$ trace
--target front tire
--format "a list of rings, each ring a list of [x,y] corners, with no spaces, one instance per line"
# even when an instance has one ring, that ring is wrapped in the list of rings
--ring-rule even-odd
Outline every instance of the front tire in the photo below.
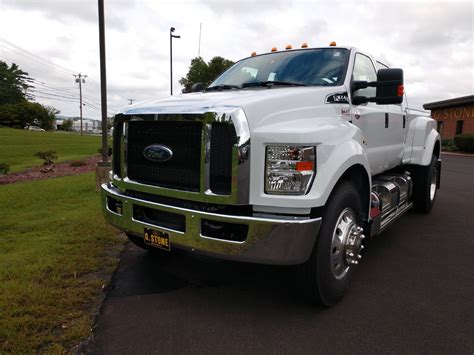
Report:
[[[363,210],[359,194],[351,182],[345,181],[337,186],[326,207],[318,237],[309,261],[304,265],[305,285],[310,300],[325,306],[332,306],[341,300],[349,286],[355,266],[360,258],[360,252],[363,248],[362,243],[364,237],[362,233]]]

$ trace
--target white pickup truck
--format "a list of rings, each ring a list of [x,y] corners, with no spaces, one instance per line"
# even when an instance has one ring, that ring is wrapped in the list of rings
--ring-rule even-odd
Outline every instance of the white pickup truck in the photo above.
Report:
[[[432,208],[440,181],[440,138],[432,118],[406,108],[402,69],[392,69],[356,48],[330,46],[280,51],[256,55],[240,60],[202,91],[189,93],[126,107],[115,119],[111,181],[102,186],[102,204],[105,217],[112,224],[126,233],[133,242],[144,248],[165,251],[177,249],[238,261],[286,265],[300,264],[306,291],[311,299],[327,306],[335,304],[343,297],[355,268],[361,258],[364,238],[377,235],[411,208],[426,213]]]

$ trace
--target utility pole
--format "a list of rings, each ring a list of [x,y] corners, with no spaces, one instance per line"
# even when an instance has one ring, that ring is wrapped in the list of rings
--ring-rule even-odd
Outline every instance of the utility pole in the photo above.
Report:
[[[172,54],[172,39],[175,38],[180,38],[180,36],[178,35],[173,35],[173,33],[175,30],[174,26],[173,28],[172,26],[170,29],[170,94],[173,95],[173,73]]]
[[[108,157],[107,126],[107,94],[106,71],[106,59],[105,36],[104,4],[104,0],[98,0],[98,13],[99,35],[100,63],[100,73],[101,95],[101,114],[102,136],[102,161],[97,163],[96,172],[96,191],[100,191],[100,185],[105,182],[109,181],[109,172],[111,168]],[[116,154],[120,154],[120,152],[113,152]]]
[[[132,102],[136,100],[134,99],[130,98],[132,99],[128,99],[129,103],[129,105],[132,105],[134,103]]]
[[[106,166],[108,162],[108,158],[107,129],[107,94],[106,71],[106,60],[105,37],[105,31],[104,8],[104,0],[98,0],[98,8],[99,30],[99,38],[100,60],[101,103],[102,134],[102,161]]]
[[[85,79],[87,76],[80,73],[78,74],[73,74],[76,79],[75,80],[76,83],[79,83],[80,103],[80,134],[82,137],[83,133],[83,120],[82,105],[83,107],[82,98],[82,83],[85,83]]]

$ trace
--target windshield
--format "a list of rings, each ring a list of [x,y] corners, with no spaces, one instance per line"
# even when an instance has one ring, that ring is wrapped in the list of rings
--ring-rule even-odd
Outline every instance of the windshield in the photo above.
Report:
[[[237,88],[253,86],[252,84],[273,82],[281,84],[285,83],[289,85],[328,86],[340,85],[343,81],[349,53],[348,49],[334,48],[324,48],[322,49],[310,49],[271,53],[244,59],[238,62],[226,71],[211,84],[208,88],[217,87],[230,87]]]

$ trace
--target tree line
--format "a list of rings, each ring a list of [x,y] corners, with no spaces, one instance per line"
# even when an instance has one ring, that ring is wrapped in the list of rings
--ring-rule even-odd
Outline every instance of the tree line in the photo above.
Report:
[[[20,69],[17,64],[13,63],[9,66],[5,61],[0,61],[0,125],[15,128],[25,128],[31,125],[38,126],[46,130],[50,130],[54,128],[56,116],[59,112],[57,109],[51,106],[44,106],[38,103],[30,101],[35,98],[30,91],[34,87],[33,83],[34,81],[27,73]]]

